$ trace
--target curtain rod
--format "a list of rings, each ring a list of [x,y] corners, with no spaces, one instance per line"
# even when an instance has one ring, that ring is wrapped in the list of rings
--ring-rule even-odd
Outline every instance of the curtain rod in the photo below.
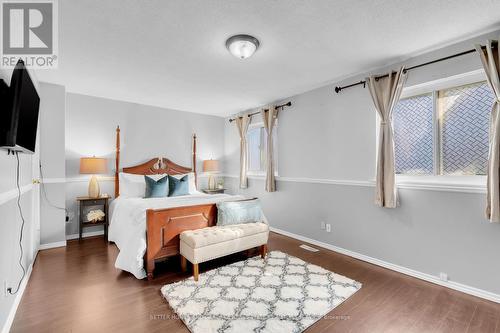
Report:
[[[288,102],[280,105],[276,105],[275,108],[283,108],[287,106],[291,106],[292,105],[291,101]],[[260,110],[259,112],[257,112],[246,114],[246,116],[250,117],[254,115],[260,114]],[[233,118],[229,119],[229,122],[235,121],[234,120],[237,118]],[[263,110],[266,111],[268,111],[268,109]]]
[[[459,53],[444,57],[424,63],[417,65],[409,67],[404,70],[405,72],[418,68],[428,65],[458,57],[469,54],[477,51],[475,50],[477,49],[469,49],[471,50],[464,51]],[[343,86],[336,86],[335,89],[335,93],[339,93],[344,89],[352,87],[359,85],[363,85],[363,88],[367,87],[366,86],[366,80],[361,80],[361,81],[347,85]],[[375,80],[386,77],[390,74],[384,74],[386,75],[377,76],[376,75]],[[481,46],[482,49],[486,49],[486,46]],[[494,46],[498,43],[494,42],[493,44]]]

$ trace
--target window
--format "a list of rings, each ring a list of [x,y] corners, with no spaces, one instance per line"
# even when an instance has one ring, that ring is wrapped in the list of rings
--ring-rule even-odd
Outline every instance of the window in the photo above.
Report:
[[[494,98],[493,94],[486,81],[454,87],[438,90],[428,93],[401,99],[394,109],[393,116],[395,151],[395,166],[397,174],[418,175],[486,175],[488,152],[489,119]]]
[[[262,123],[255,124],[251,124],[248,130],[247,134],[248,156],[248,173],[251,175],[261,175],[265,174],[266,168],[267,144],[267,136],[266,131]],[[277,125],[276,123],[273,132],[273,140],[275,164],[275,172],[277,175],[277,165],[276,161],[277,153]]]

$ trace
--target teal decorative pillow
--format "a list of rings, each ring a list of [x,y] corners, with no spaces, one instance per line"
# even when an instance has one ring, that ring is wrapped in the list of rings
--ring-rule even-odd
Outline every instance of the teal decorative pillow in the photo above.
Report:
[[[225,202],[221,202],[217,203],[218,212],[218,216],[217,225],[221,226],[224,225],[240,224],[245,223],[262,222],[262,212],[260,203],[259,199],[250,199],[252,200],[231,201]]]
[[[144,176],[146,185],[145,198],[155,198],[164,197],[168,196],[169,192],[169,178],[166,176],[156,180],[150,177],[146,176]]]
[[[189,179],[188,175],[185,176],[179,179],[176,178],[169,175],[168,177],[169,181],[169,192],[168,196],[174,197],[175,196],[189,195]]]

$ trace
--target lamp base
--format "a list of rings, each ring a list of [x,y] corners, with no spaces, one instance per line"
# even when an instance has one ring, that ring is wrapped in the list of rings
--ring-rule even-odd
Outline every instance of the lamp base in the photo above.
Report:
[[[208,184],[208,189],[210,190],[214,190],[215,188],[215,177],[212,176],[214,175],[209,175]]]
[[[99,184],[95,175],[93,175],[90,180],[88,190],[88,196],[91,198],[99,198],[100,196],[100,191]]]

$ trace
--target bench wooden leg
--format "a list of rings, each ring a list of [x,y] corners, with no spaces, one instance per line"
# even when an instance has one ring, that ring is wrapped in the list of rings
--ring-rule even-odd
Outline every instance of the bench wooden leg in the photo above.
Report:
[[[199,275],[199,265],[197,264],[193,264],[193,273],[194,281],[198,281]]]
[[[263,244],[265,245],[261,245],[260,250],[261,258],[264,259],[267,254],[267,244]]]
[[[182,272],[186,272],[187,270],[187,259],[183,256],[181,254],[181,268]]]
[[[155,266],[155,261],[153,260],[147,260],[146,270],[147,272],[147,278],[150,282],[153,278],[153,273]]]

